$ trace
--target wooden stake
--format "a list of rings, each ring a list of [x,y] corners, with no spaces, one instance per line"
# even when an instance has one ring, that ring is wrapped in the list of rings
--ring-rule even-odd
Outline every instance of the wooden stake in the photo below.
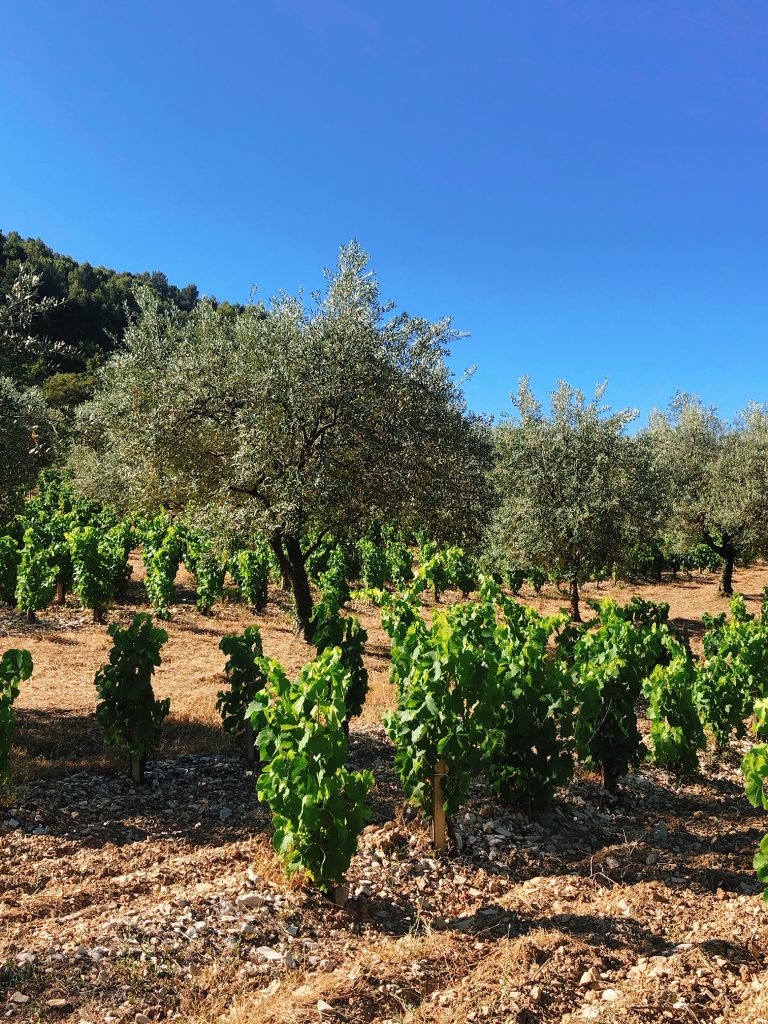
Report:
[[[440,759],[435,766],[433,778],[433,806],[432,810],[433,826],[433,844],[438,851],[444,851],[446,847],[446,818],[444,806],[445,801],[443,780],[447,772],[447,765]]]
[[[252,721],[247,717],[245,724],[244,740],[245,754],[247,761],[252,764],[256,761],[255,742]]]
[[[139,756],[132,754],[130,756],[130,773],[132,781],[136,784],[140,784],[143,780],[143,761]]]

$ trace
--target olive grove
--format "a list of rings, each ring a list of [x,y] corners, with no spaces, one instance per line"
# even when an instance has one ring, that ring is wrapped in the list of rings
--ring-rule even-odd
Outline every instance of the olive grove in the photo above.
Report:
[[[400,312],[381,300],[378,282],[358,244],[353,243],[341,249],[337,268],[326,272],[326,289],[307,306],[303,297],[284,294],[238,311],[201,303],[184,315],[147,289],[138,294],[140,314],[128,327],[123,348],[104,367],[95,400],[80,410],[81,441],[72,461],[84,492],[121,503],[127,511],[197,511],[229,529],[248,529],[268,540],[293,591],[298,626],[311,639],[313,602],[305,563],[314,545],[327,534],[360,536],[375,521],[387,521],[413,531],[428,522],[434,536],[466,543],[479,538],[491,504],[486,479],[493,454],[486,423],[466,411],[462,394],[445,361],[450,343],[457,337],[448,318],[435,323]]]

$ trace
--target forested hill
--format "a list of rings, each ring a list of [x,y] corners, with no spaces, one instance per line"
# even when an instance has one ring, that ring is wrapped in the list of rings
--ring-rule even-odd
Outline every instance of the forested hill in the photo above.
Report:
[[[47,400],[52,405],[65,406],[75,404],[88,396],[93,384],[92,372],[119,343],[125,329],[128,312],[134,306],[133,289],[137,284],[146,283],[182,310],[191,310],[199,299],[198,287],[192,283],[180,288],[170,283],[164,273],[157,271],[138,274],[92,266],[56,252],[39,239],[23,238],[16,232],[0,232],[0,295],[9,293],[21,263],[29,264],[40,277],[39,295],[56,298],[59,304],[36,319],[32,333],[67,346],[44,358],[32,358],[18,366],[15,374],[20,384],[42,386]]]

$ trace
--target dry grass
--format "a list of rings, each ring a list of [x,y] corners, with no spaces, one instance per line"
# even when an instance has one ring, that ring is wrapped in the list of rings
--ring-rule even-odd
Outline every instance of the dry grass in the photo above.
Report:
[[[433,993],[441,993],[471,974],[483,957],[483,952],[454,936],[434,932],[419,936],[409,935],[387,943],[379,941],[365,945],[339,969],[327,974],[295,972],[257,992],[245,991],[233,996],[222,983],[222,970],[226,974],[232,969],[215,963],[201,976],[195,992],[189,995],[182,1008],[185,1018],[198,1024],[217,1019],[233,1024],[315,1024],[321,1016],[331,1020],[431,1020],[431,1016],[412,1016],[413,1011],[429,1002]],[[320,1014],[318,1004],[328,1005]]]

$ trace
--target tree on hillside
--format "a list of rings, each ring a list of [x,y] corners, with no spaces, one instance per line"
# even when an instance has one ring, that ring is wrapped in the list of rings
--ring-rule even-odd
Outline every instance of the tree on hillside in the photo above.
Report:
[[[32,335],[31,330],[36,318],[52,306],[50,301],[40,300],[37,293],[38,279],[29,267],[22,266],[5,293],[0,293],[0,526],[5,525],[17,510],[26,492],[33,484],[41,468],[45,466],[50,454],[51,435],[46,407],[41,395],[35,390],[21,391],[8,376],[17,361],[32,353],[38,354],[43,351],[44,342]]]
[[[57,373],[82,375],[80,391],[89,394],[89,370],[100,364],[119,342],[128,323],[128,309],[136,311],[133,293],[137,285],[145,284],[161,297],[183,311],[192,310],[199,299],[196,285],[177,288],[160,272],[139,274],[123,273],[77,261],[54,251],[39,239],[24,239],[17,232],[0,233],[0,294],[10,294],[21,273],[33,274],[36,278],[35,289],[43,301],[38,303],[34,322],[27,334],[28,339],[37,343],[18,351],[9,370],[3,371],[20,385],[41,385]],[[70,400],[79,398],[71,381],[58,381],[53,390],[59,393],[67,386]]]
[[[0,376],[12,378],[21,363],[32,358],[39,358],[52,350],[52,344],[34,330],[39,320],[57,306],[56,300],[50,297],[41,297],[39,293],[41,278],[29,265],[21,264],[7,286],[0,294]]]
[[[0,377],[0,530],[19,509],[25,494],[33,485],[40,471],[49,461],[51,439],[45,404],[36,389],[20,392],[8,378]]]
[[[327,535],[360,535],[379,518],[412,529],[428,524],[434,536],[468,543],[479,536],[487,513],[488,491],[484,481],[492,452],[485,425],[467,414],[460,389],[445,364],[447,346],[456,336],[448,319],[436,323],[392,312],[392,305],[381,303],[378,283],[357,243],[342,248],[337,269],[326,273],[326,290],[307,308],[302,298],[281,294],[268,305],[255,305],[235,314],[202,303],[185,319],[146,289],[138,296],[142,312],[126,333],[125,350],[115,355],[103,371],[100,392],[80,417],[90,448],[78,451],[75,462],[81,486],[139,509],[194,507],[267,537],[293,590],[298,623],[307,640],[312,637],[312,599],[305,565],[312,548]]]
[[[562,381],[551,395],[549,415],[545,413],[524,378],[512,400],[516,413],[495,429],[496,455],[495,484],[501,501],[491,528],[491,542],[505,553],[513,565],[538,565],[569,583],[571,616],[580,622],[580,585],[596,572],[612,566],[633,545],[652,533],[655,481],[646,446],[625,432],[637,414],[633,411],[612,412],[601,404],[606,385],[597,388],[594,399],[588,402],[582,392]]]
[[[752,404],[731,423],[719,417],[715,408],[704,405],[698,397],[682,393],[676,396],[667,413],[655,412],[651,418],[648,434],[658,469],[664,476],[667,507],[667,531],[672,542],[681,548],[702,542],[724,560],[719,589],[724,596],[733,594],[733,570],[737,560],[747,562],[768,552],[768,406]]]

